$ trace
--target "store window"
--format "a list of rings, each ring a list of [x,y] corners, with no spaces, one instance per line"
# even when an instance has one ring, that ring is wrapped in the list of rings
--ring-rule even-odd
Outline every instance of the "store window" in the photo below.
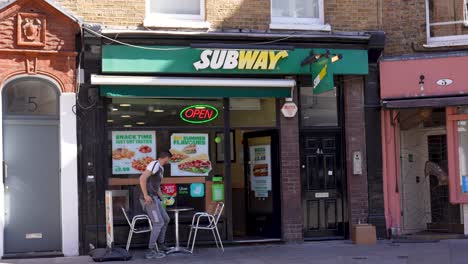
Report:
[[[169,164],[165,168],[162,190],[165,195],[165,206],[175,206],[180,205],[193,207],[198,211],[203,211],[210,206],[212,201],[206,197],[212,177],[224,175],[224,164],[216,162],[217,146],[220,142],[220,135],[224,130],[224,111],[222,99],[184,99],[156,98],[150,99],[122,98],[112,98],[107,105],[107,121],[109,158],[108,172],[109,178],[108,182],[109,188],[117,191],[121,197],[120,205],[136,211],[141,210],[138,199],[140,192],[138,179],[149,163],[157,158],[160,152],[171,152],[173,156]]]
[[[230,98],[230,115],[231,127],[276,127],[276,99],[272,98]]]
[[[174,99],[124,99],[114,98],[108,106],[108,123],[110,127],[117,128],[131,128],[154,127],[190,127],[199,128],[201,124],[206,127],[223,126],[224,113],[222,100],[210,100]]]
[[[457,121],[458,141],[459,167],[460,180],[461,184],[461,192],[464,194],[468,194],[468,121],[464,120],[462,121]]]
[[[338,108],[337,89],[335,88],[330,91],[318,94],[314,94],[312,87],[302,87],[300,90],[301,112],[301,119],[303,127],[311,127],[315,126],[320,127],[335,127],[339,125],[338,118]]]
[[[184,27],[197,27],[197,22],[203,22],[205,19],[205,11],[204,0],[146,0],[146,16],[144,22],[145,26],[154,26],[169,27],[173,26]]]
[[[294,29],[315,30],[313,29],[322,30],[330,30],[330,26],[324,24],[324,0],[272,0],[271,5],[271,22],[270,27],[280,29]]]
[[[468,203],[468,107],[447,107],[447,138],[448,152],[449,174],[450,200],[453,203]]]
[[[458,164],[459,164],[458,168],[459,180],[460,180],[459,185],[460,190],[463,195],[468,195],[468,120],[464,119],[465,120],[456,120],[457,129],[456,129],[458,137],[457,136],[458,142]],[[457,107],[457,113],[462,117],[468,113],[468,107]]]

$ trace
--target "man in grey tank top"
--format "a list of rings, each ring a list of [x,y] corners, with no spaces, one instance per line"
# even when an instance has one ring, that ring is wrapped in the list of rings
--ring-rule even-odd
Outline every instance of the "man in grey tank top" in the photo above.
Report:
[[[141,189],[140,202],[151,220],[153,228],[151,232],[149,243],[149,249],[145,254],[145,258],[149,259],[156,258],[161,258],[165,256],[165,253],[156,251],[156,243],[158,243],[158,248],[162,251],[166,251],[167,248],[164,244],[167,227],[170,219],[165,209],[162,204],[163,196],[161,189],[161,182],[164,175],[164,165],[168,164],[171,154],[167,152],[161,152],[157,160],[150,163],[140,177],[139,181]]]

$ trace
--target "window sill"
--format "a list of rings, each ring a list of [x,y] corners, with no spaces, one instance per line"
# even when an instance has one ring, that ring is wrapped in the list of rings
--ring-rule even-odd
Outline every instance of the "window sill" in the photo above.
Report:
[[[465,35],[453,35],[449,36],[433,37],[427,37],[427,44],[422,45],[426,48],[435,48],[444,47],[463,46],[467,46],[468,44],[468,34],[463,34]]]
[[[449,41],[431,41],[426,44],[423,45],[425,49],[426,48],[436,48],[447,47],[464,46],[468,46],[468,40],[464,39],[466,40],[461,40],[455,41],[457,40]]]
[[[150,19],[145,19],[144,22],[144,26],[147,27],[169,28],[182,28],[203,29],[209,29],[211,25],[210,23],[206,21],[194,20],[176,20],[178,19],[170,20],[165,20],[167,19],[161,20],[152,18]]]
[[[292,24],[274,23],[270,23],[270,29],[274,29],[291,30],[302,30],[321,31],[331,31],[331,26],[328,24]]]

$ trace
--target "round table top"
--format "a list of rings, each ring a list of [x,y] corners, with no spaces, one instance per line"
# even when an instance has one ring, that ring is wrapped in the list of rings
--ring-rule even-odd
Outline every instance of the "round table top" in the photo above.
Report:
[[[194,208],[188,207],[169,207],[165,209],[168,211],[176,212],[189,211],[194,210]]]

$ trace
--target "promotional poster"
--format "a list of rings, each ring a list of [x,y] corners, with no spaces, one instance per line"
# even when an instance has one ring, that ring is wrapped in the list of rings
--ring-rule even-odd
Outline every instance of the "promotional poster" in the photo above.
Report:
[[[171,135],[171,148],[170,150],[172,157],[170,161],[171,165],[171,176],[207,176],[212,169],[212,165],[209,156],[208,134],[195,134],[175,133]]]
[[[250,160],[251,162],[250,171],[251,190],[255,192],[255,197],[262,198],[268,198],[268,193],[272,188],[271,178],[272,174],[271,169],[271,145],[258,145],[256,146],[251,146],[249,152],[250,150]]]
[[[114,175],[119,174],[138,174],[142,173],[150,162],[156,159],[156,133],[153,131],[112,131],[112,172]]]

